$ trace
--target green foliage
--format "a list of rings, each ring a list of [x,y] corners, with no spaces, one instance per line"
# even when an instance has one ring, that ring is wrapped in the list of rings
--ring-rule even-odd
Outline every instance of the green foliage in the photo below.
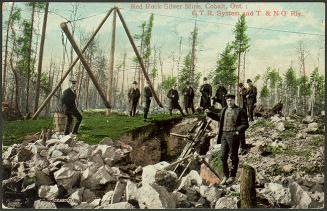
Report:
[[[211,159],[210,164],[214,170],[218,173],[218,175],[222,176],[224,175],[223,172],[223,164],[221,160],[221,151],[219,151],[215,152],[212,156],[212,161]]]
[[[290,67],[285,74],[285,79],[284,79],[286,87],[288,91],[291,96],[295,96],[297,91],[297,81],[296,74],[293,68],[291,67]]]
[[[254,79],[254,83],[256,83],[259,79],[260,81],[261,75],[259,74],[257,74]]]
[[[273,89],[275,88],[278,83],[278,82],[282,80],[281,76],[280,76],[278,71],[274,68],[273,69],[269,67],[268,66],[265,80],[268,81],[269,79],[270,84],[270,88]]]
[[[186,83],[187,81],[191,81],[192,73],[192,65],[191,52],[189,52],[186,56],[184,60],[183,66],[181,70],[179,71],[178,80],[178,86],[179,90],[181,90],[186,87]],[[193,87],[196,90],[198,88],[201,75],[201,73],[195,73]]]
[[[236,54],[240,54],[246,51],[250,47],[249,44],[249,38],[246,34],[247,27],[246,23],[245,16],[243,13],[239,18],[237,22],[233,31],[235,36],[235,41],[233,41],[232,45],[235,50]]]
[[[176,83],[177,79],[176,77],[169,76],[163,80],[162,85],[163,90],[167,91],[166,92],[171,89],[174,84]]]
[[[149,19],[149,23],[146,26],[146,30],[144,34],[144,51],[143,58],[147,61],[149,60],[151,53],[151,40],[153,24],[154,15],[152,14],[151,14]]]
[[[221,52],[220,58],[217,62],[217,66],[213,73],[214,77],[213,80],[214,84],[223,84],[226,86],[235,86],[235,85],[237,81],[236,68],[237,70],[236,64],[236,60],[237,60],[236,56],[232,52],[232,46],[231,46],[227,43],[226,47],[222,53]]]
[[[135,129],[148,126],[160,121],[176,119],[180,118],[180,115],[175,115],[171,116],[166,114],[161,114],[151,115],[152,121],[143,122],[143,115],[138,115],[135,117],[131,118],[125,115],[114,113],[108,117],[104,115],[104,111],[89,111],[87,112],[83,112],[83,118],[78,138],[83,141],[90,144],[98,144],[104,137],[109,137],[115,140],[127,133]],[[53,126],[52,124],[53,118],[40,118],[35,120],[26,120],[10,121],[5,123],[4,128],[4,140],[3,144],[6,146],[11,145],[17,143],[21,143],[26,135],[34,134],[41,131],[44,128]]]
[[[265,98],[269,96],[269,90],[267,85],[265,84],[262,88],[260,92],[260,96],[261,98]]]
[[[315,86],[315,97],[319,99],[317,100],[323,100],[325,95],[325,81],[324,76],[319,73],[318,68],[315,68],[313,72],[311,73],[310,78],[310,86],[313,87]]]
[[[52,118],[40,118],[36,120],[25,120],[9,121],[4,123],[3,138],[3,145],[7,145],[6,146],[21,142],[23,141],[23,137],[29,134],[34,134],[41,131],[44,128],[48,127],[52,127]]]
[[[158,71],[157,67],[154,66],[151,71],[151,75],[154,80],[158,75]]]
[[[303,96],[310,96],[311,94],[311,84],[309,83],[308,76],[302,76],[298,79],[298,83],[300,87],[300,95]]]

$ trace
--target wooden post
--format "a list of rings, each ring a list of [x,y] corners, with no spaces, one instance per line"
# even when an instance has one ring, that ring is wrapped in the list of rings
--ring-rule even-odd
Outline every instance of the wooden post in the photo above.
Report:
[[[81,51],[77,45],[68,28],[66,23],[64,22],[65,23],[61,23],[61,27],[70,42],[76,53],[80,59],[85,69],[88,73],[92,81],[99,93],[104,102],[104,103],[107,108],[111,108],[110,104],[107,99],[106,96],[102,90],[100,86],[92,72],[88,64]]]
[[[107,90],[107,98],[110,104],[112,104],[113,80],[113,76],[114,60],[115,46],[116,28],[116,10],[114,10],[113,17],[112,28],[111,45],[109,63],[109,84]],[[106,115],[108,115],[111,113],[111,109],[110,108],[106,110]]]
[[[155,92],[150,79],[149,78],[146,72],[143,61],[137,49],[133,39],[121,14],[120,10],[117,8],[116,8],[118,15],[128,37],[131,44],[136,55],[140,65],[143,73],[145,77],[149,84],[149,88],[150,88],[154,97],[154,98],[160,107],[163,108],[163,106],[160,101],[158,97]]]
[[[256,198],[255,179],[255,172],[254,168],[248,165],[243,165],[243,167],[241,171],[240,180],[240,192],[241,208],[255,208],[256,206]]]
[[[72,63],[65,73],[62,77],[60,81],[57,85],[46,98],[34,114],[32,118],[33,119],[35,119],[39,114],[55,93],[60,87],[63,82],[79,59],[79,57],[77,57]],[[113,10],[113,7],[107,14],[99,25],[98,27],[93,34],[86,45],[85,46],[82,51],[83,54],[84,52],[91,43],[96,35],[107,19]]]

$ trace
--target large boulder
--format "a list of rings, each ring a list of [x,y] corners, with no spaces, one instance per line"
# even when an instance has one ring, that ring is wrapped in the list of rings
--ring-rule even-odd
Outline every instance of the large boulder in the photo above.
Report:
[[[201,185],[200,188],[200,193],[202,197],[206,198],[209,202],[213,204],[214,203],[219,199],[223,191],[219,189],[214,186],[210,186],[209,188],[209,186]]]
[[[155,176],[157,172],[158,171],[165,168],[165,167],[169,165],[169,163],[163,161],[154,165],[148,165],[144,167],[143,166],[142,173],[142,185],[148,184],[152,184],[155,183]]]
[[[80,178],[81,174],[79,171],[76,171],[74,170],[72,165],[64,165],[58,170],[54,172],[54,177],[57,183],[57,184],[61,185],[67,190],[71,190],[72,188]]]
[[[138,191],[137,184],[129,180],[128,180],[126,184],[126,189],[125,193],[126,195],[126,199],[127,201],[132,200],[137,200]]]
[[[49,200],[52,200],[57,198],[59,194],[59,189],[57,185],[49,186],[42,185],[44,186],[40,186],[40,188],[38,190],[38,195],[41,199],[42,198]]]
[[[275,183],[266,183],[265,186],[266,187],[259,192],[264,195],[268,200],[275,203],[284,205],[289,206],[291,205],[291,194],[288,188],[283,187],[281,184]]]
[[[36,170],[35,173],[36,178],[36,182],[37,186],[45,185],[47,186],[55,184],[55,180],[54,182],[53,180],[49,175],[45,173],[41,170]]]
[[[197,171],[193,170],[191,170],[189,174],[183,177],[179,186],[177,190],[179,190],[183,189],[188,188],[194,185],[198,186],[202,185],[202,179],[200,175],[199,175]]]
[[[184,194],[176,191],[175,190],[172,194],[176,202],[176,208],[188,208],[192,207],[192,203],[191,203],[186,199],[188,198],[187,195]]]
[[[104,194],[101,200],[101,205],[110,204],[111,204],[111,200],[114,193],[114,191],[108,191],[108,192]]]
[[[236,209],[238,208],[237,203],[237,198],[235,197],[221,197],[221,199],[220,197],[216,203],[215,208],[216,209]]]
[[[310,123],[309,122],[307,129],[306,127],[305,132],[309,133],[313,133],[317,131],[318,131],[319,127],[318,123],[314,122]]]
[[[156,209],[175,208],[176,206],[176,202],[173,196],[163,187],[156,184],[144,184],[139,190],[138,202],[141,209],[146,209],[144,208],[151,209]]]
[[[161,186],[167,187],[165,188],[170,192],[174,191],[178,183],[178,178],[176,173],[172,171],[168,171],[163,169],[158,171],[157,171],[155,175],[155,183]]]
[[[291,195],[291,199],[293,207],[293,208],[302,209],[312,208],[313,201],[312,200],[309,194],[305,191],[303,189],[300,185],[295,182],[293,182],[289,187]]]
[[[116,181],[116,177],[112,176],[111,173],[112,172],[110,168],[107,166],[103,166],[99,168],[95,167],[97,166],[92,166],[90,167],[89,167],[83,171],[81,179],[81,185],[92,190],[101,188],[101,185],[103,185],[109,182]]]
[[[124,194],[126,187],[126,182],[121,181],[117,181],[111,201],[112,205],[113,203],[117,203],[120,202]]]
[[[14,157],[13,161],[18,162],[23,162],[31,160],[32,156],[33,158],[33,153],[29,150],[22,147],[17,150],[17,154]]]
[[[83,186],[82,188],[80,188],[76,190],[70,195],[68,199],[69,199],[69,203],[73,206],[77,206],[78,205],[82,202],[84,190]]]

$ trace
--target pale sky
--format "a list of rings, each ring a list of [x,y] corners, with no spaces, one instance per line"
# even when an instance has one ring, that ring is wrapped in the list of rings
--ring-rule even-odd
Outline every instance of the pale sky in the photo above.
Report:
[[[178,58],[180,37],[182,37],[182,48],[181,63],[190,49],[189,36],[194,27],[195,20],[199,30],[199,42],[197,54],[197,66],[196,71],[201,72],[203,77],[216,67],[217,57],[224,49],[227,43],[234,40],[233,30],[240,13],[248,11],[246,19],[248,27],[247,33],[250,40],[250,48],[246,60],[246,78],[253,78],[258,74],[263,74],[267,67],[277,68],[283,74],[292,63],[294,68],[299,71],[298,48],[300,39],[303,41],[306,52],[306,70],[309,74],[317,65],[321,73],[325,73],[325,8],[323,3],[240,3],[221,3],[217,2],[205,3],[193,3],[186,5],[182,3],[88,3],[79,3],[77,18],[86,18],[77,22],[76,40],[79,41],[79,32],[90,32],[95,29],[109,10],[115,5],[119,7],[130,31],[133,35],[141,32],[139,27],[143,21],[148,21],[151,13],[154,13],[154,23],[152,39],[152,43],[161,48],[164,61],[164,73],[168,75],[172,70],[172,53]],[[63,17],[70,19],[73,3],[50,3],[44,54],[43,70],[48,70],[51,56],[57,64],[62,58],[61,32],[60,23],[66,21]],[[116,64],[122,62],[123,52],[127,51],[127,68],[132,65],[131,60],[134,53],[118,17],[117,18],[116,47],[115,60]],[[102,49],[109,56],[112,17],[109,17],[97,36],[101,42]],[[25,3],[14,3],[18,7],[22,7],[24,18],[30,18],[31,9],[25,7]],[[3,21],[7,20],[11,3],[6,2],[3,13]],[[43,12],[36,21],[42,27]],[[133,70],[130,70],[129,80],[132,81]],[[70,48],[69,42],[66,47]],[[150,5],[153,9],[148,8]],[[193,13],[197,12],[198,16]]]

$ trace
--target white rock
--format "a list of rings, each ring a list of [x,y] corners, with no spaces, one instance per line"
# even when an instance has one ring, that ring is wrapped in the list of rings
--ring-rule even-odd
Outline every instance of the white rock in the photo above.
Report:
[[[34,201],[34,206],[32,206],[36,209],[57,209],[56,205],[54,204],[56,203],[41,200],[38,200]]]
[[[93,167],[89,167],[83,171],[81,181],[81,185],[88,188],[92,189],[97,189],[102,185],[112,181],[116,181],[115,177],[112,176],[108,167],[104,166],[103,166],[99,168]]]
[[[200,193],[202,197],[206,198],[209,202],[213,203],[217,201],[220,197],[222,193],[222,190],[220,190],[213,186],[209,187],[204,185],[201,185],[200,188]]]
[[[266,183],[265,186],[265,188],[260,191],[269,201],[271,201],[275,202],[279,204],[290,205],[291,203],[291,196],[290,192],[288,188],[284,188],[281,184],[275,183]]]
[[[319,126],[318,127],[318,123],[314,122],[309,124],[308,125],[307,132],[313,132],[317,131]]]
[[[293,182],[289,187],[291,195],[292,203],[294,207],[295,208],[300,209],[304,209],[311,208],[312,203],[312,199],[311,198],[307,192],[303,190],[301,186],[295,182]]]
[[[138,189],[136,183],[132,182],[133,181],[128,180],[126,186],[126,192],[125,190],[126,195],[126,199],[127,201],[130,200],[137,200]]]
[[[117,181],[111,201],[112,204],[120,202],[125,191],[126,187],[126,182],[118,181]]]
[[[160,170],[169,165],[170,164],[164,161],[163,161],[154,165],[150,165],[143,167],[142,172],[142,185],[147,184],[153,184],[155,182],[155,178],[156,172]]]
[[[60,139],[60,141],[61,143],[68,144],[68,145],[71,144],[72,140],[73,140],[71,135],[67,135],[63,137]]]
[[[73,206],[75,206],[81,203],[82,201],[83,194],[84,190],[84,188],[80,188],[78,189],[69,196],[69,200],[70,198],[69,203]]]
[[[6,151],[2,154],[2,158],[5,160],[7,160],[16,153],[16,149],[14,147],[10,146],[11,147],[8,147]]]
[[[42,187],[41,185],[38,191],[38,195],[40,198],[49,199],[47,200],[52,200],[57,198],[59,194],[59,189],[57,185],[50,186],[46,186],[42,185]]]
[[[275,115],[271,117],[271,121],[275,123],[282,121],[283,120],[276,115]]]
[[[176,207],[176,203],[174,198],[164,187],[154,184],[144,184],[139,190],[139,192],[138,201],[141,209],[146,209],[144,208],[151,209],[157,209],[174,208]]]
[[[283,166],[283,171],[286,173],[290,173],[295,169],[293,165],[291,164],[287,164]]]
[[[177,190],[182,190],[180,189],[191,187],[193,185],[195,185],[200,186],[202,183],[202,179],[200,175],[199,175],[197,171],[193,170],[191,170],[189,174],[183,177],[182,178],[180,185]]]
[[[237,206],[237,198],[235,197],[232,198],[228,197],[221,197],[221,199],[220,197],[216,203],[215,208],[216,209],[235,209],[239,208]]]
[[[135,207],[129,203],[127,202],[121,202],[119,203],[111,204],[107,204],[103,206],[102,205],[98,208],[109,209],[135,209]]]
[[[284,131],[285,129],[284,123],[282,122],[278,122],[276,125],[276,129],[279,131]]]
[[[70,190],[76,183],[78,180],[80,176],[80,172],[74,171],[72,166],[66,167],[68,166],[64,166],[55,172],[54,173],[54,177],[57,183],[58,184],[62,185],[66,190]]]
[[[101,200],[101,205],[110,204],[111,203],[111,199],[114,193],[114,191],[109,191],[105,194],[104,194]]]
[[[93,201],[88,204],[93,208],[94,208],[100,205],[101,199],[94,199]]]

